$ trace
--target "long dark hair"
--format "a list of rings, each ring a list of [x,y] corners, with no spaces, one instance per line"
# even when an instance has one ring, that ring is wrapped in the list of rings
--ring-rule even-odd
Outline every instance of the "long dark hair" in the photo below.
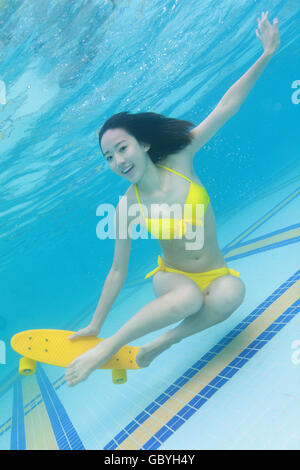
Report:
[[[109,129],[121,128],[134,137],[137,141],[147,143],[151,145],[148,153],[151,159],[154,163],[173,153],[176,153],[184,148],[192,141],[192,137],[188,130],[195,125],[191,122],[174,118],[170,118],[160,114],[150,112],[131,114],[127,112],[121,112],[110,117],[103,125],[99,132],[99,144],[101,149],[101,140],[104,133]]]

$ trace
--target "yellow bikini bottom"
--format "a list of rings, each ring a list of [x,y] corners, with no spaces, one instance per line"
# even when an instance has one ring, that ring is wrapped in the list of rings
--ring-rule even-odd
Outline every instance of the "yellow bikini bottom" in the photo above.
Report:
[[[158,267],[153,270],[146,275],[145,278],[146,279],[150,277],[160,270],[168,272],[174,272],[182,274],[193,280],[197,284],[202,292],[211,282],[220,277],[224,275],[229,274],[240,277],[240,273],[234,269],[223,267],[205,272],[195,273],[182,271],[174,268],[167,267],[161,257],[162,256],[158,256]]]

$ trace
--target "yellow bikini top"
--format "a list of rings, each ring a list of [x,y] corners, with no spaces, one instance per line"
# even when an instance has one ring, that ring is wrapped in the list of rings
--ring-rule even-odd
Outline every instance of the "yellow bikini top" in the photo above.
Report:
[[[199,208],[197,209],[197,204],[204,204],[204,214],[210,201],[207,192],[204,187],[194,182],[190,179],[178,172],[160,164],[156,164],[159,166],[182,177],[190,182],[190,186],[188,195],[184,205],[184,219],[154,218],[146,218],[142,207],[137,186],[135,183],[136,196],[143,216],[145,220],[148,231],[154,236],[159,239],[170,239],[181,238],[186,231],[188,224],[199,226],[203,226],[203,222],[202,218],[197,218],[197,214],[199,217]]]

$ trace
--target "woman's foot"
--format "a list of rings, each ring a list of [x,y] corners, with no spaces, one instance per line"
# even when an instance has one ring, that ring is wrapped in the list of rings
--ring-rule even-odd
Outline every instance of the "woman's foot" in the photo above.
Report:
[[[65,377],[68,385],[73,386],[80,382],[84,380],[89,376],[92,371],[100,367],[108,361],[110,357],[114,355],[116,351],[112,347],[108,340],[103,340],[95,347],[89,350],[75,359],[68,367],[66,373]]]
[[[136,357],[136,361],[138,365],[142,368],[149,366],[154,359],[173,344],[170,339],[167,331],[166,333],[162,335],[148,344],[144,346],[140,347],[140,348]]]

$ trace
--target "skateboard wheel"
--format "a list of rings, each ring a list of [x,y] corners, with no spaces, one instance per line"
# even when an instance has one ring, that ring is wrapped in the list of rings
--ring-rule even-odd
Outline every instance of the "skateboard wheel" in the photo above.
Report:
[[[114,384],[122,384],[127,382],[127,375],[126,370],[117,369],[113,369],[112,372],[112,380]]]
[[[22,375],[33,375],[36,371],[36,361],[25,357],[22,357],[19,362],[19,374]]]

